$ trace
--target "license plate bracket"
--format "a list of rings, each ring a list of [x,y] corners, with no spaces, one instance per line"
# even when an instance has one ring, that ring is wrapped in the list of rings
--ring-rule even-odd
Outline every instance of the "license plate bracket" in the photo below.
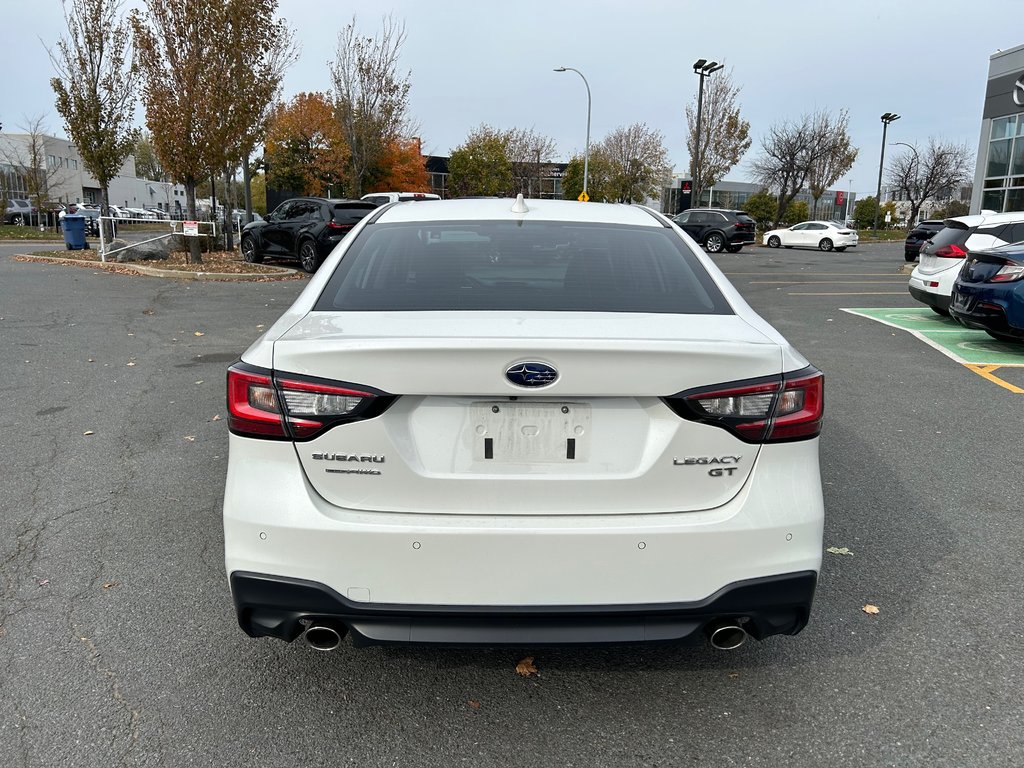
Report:
[[[590,404],[574,402],[487,401],[472,403],[469,428],[474,461],[482,462],[566,464],[586,461],[589,457],[592,414]]]

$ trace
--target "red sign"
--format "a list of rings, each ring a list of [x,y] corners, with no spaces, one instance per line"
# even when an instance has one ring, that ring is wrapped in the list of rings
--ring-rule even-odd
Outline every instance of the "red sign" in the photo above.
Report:
[[[845,195],[844,191],[837,191],[835,198],[835,204],[838,206],[842,206],[844,203]]]
[[[682,191],[685,192],[690,192],[691,190],[691,182],[687,181],[683,181],[682,184]]]

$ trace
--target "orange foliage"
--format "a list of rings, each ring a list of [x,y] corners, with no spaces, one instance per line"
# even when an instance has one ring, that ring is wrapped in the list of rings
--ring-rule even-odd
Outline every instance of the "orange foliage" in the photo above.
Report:
[[[431,192],[429,175],[425,167],[425,161],[421,154],[420,144],[417,139],[407,140],[396,140],[386,145],[380,161],[380,176],[370,187],[369,192],[391,191],[414,192]]]
[[[272,113],[266,143],[269,179],[271,184],[300,193],[317,195],[324,194],[327,187],[343,184],[350,154],[340,126],[336,119],[328,95],[320,93],[298,93],[289,104],[278,104]]]

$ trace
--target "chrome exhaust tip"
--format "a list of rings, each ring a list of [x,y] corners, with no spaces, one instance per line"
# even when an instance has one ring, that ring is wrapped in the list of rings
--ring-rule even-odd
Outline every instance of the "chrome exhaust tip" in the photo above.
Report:
[[[717,650],[734,650],[743,645],[748,636],[746,631],[733,620],[711,623],[706,630],[710,645]]]
[[[327,625],[313,623],[304,632],[302,637],[308,646],[316,650],[326,652],[334,651],[340,646],[343,635],[334,628]]]

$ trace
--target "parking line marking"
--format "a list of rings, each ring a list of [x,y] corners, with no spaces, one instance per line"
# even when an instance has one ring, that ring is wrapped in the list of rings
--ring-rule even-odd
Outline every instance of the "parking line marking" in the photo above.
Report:
[[[886,295],[907,295],[903,290],[899,292],[789,292],[788,295],[824,296],[855,296]]]
[[[905,281],[895,281],[873,280],[869,281],[831,280],[781,280],[777,281],[748,281],[747,285],[770,285],[774,284],[793,285],[829,285],[833,284],[848,285],[899,285],[905,283]]]
[[[888,272],[886,273],[830,273],[834,276],[841,277],[884,277],[893,278],[896,273]],[[791,276],[820,277],[821,273],[809,271],[803,272],[788,273],[782,272],[780,273],[772,272],[770,276]],[[765,277],[765,272],[751,273],[744,273],[722,272],[728,276],[752,276]]]
[[[1004,366],[993,365],[966,364],[966,367],[986,379],[1016,394],[1024,394],[1024,390],[994,375],[994,371]]]

